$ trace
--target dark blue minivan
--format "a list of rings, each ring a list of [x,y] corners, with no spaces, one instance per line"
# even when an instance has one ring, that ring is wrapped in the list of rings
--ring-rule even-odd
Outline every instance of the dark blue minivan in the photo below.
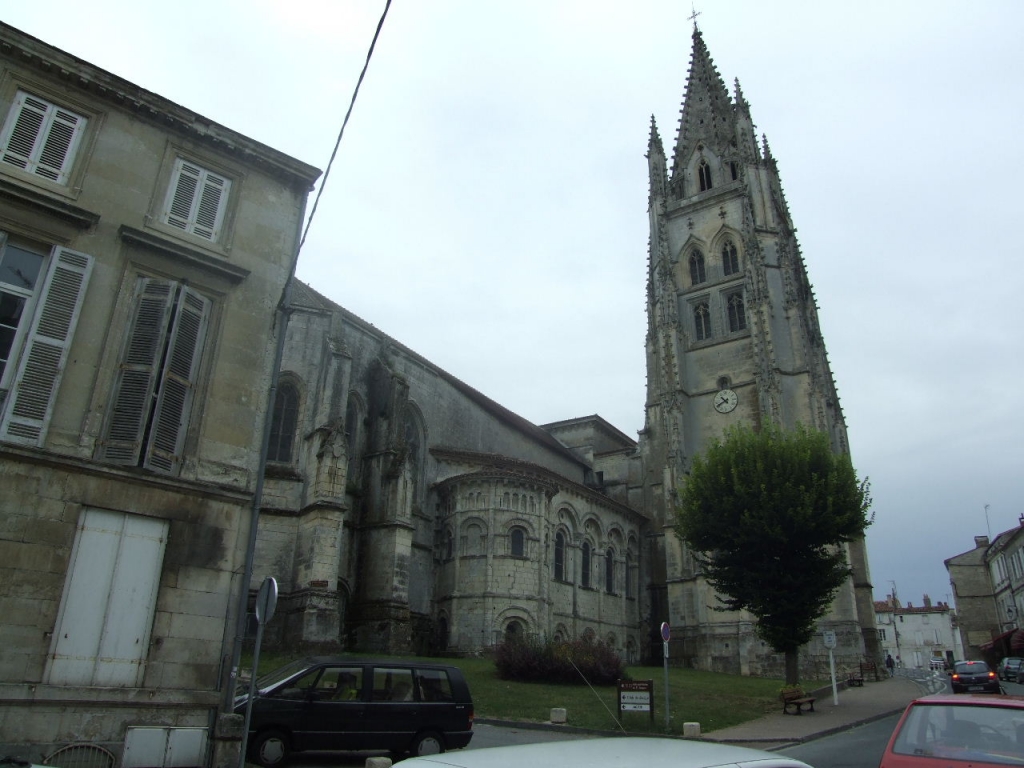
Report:
[[[396,660],[369,660],[319,656],[300,659],[258,678],[249,732],[248,759],[268,768],[282,765],[292,752],[315,750],[358,751],[362,750],[387,751],[400,755],[428,755],[466,746],[471,741],[474,710],[468,686],[458,667]],[[236,714],[245,713],[247,694],[236,698]]]

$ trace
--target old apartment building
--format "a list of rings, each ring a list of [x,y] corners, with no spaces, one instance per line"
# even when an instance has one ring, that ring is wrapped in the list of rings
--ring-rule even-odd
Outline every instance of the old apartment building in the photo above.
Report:
[[[1002,656],[1024,656],[1024,634],[1021,630],[1021,613],[1024,609],[1024,514],[1019,526],[1000,533],[990,540],[989,536],[975,536],[975,548],[945,560],[960,620],[959,628],[966,658],[984,658],[995,664]]]
[[[124,754],[121,765],[201,765],[220,750],[216,719],[231,651],[258,465],[258,450],[274,358],[277,305],[292,269],[305,199],[319,171],[0,23],[0,610],[0,753],[41,759],[73,741]]]
[[[875,608],[878,634],[883,654],[888,653],[903,668],[928,669],[933,659],[938,659],[947,664],[964,658],[956,614],[947,603],[941,601],[933,603],[929,595],[923,595],[922,605],[904,604],[890,593],[885,601],[876,601]]]

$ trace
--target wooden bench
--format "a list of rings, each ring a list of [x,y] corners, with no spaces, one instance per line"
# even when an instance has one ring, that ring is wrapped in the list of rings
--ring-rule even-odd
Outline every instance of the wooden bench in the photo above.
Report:
[[[802,689],[793,689],[784,691],[780,694],[783,704],[783,710],[784,714],[791,714],[802,715],[804,706],[808,707],[809,711],[813,712],[816,698],[808,696]],[[789,707],[795,707],[795,712],[789,712]]]
[[[847,687],[862,687],[864,684],[864,677],[862,672],[849,671],[847,682]]]

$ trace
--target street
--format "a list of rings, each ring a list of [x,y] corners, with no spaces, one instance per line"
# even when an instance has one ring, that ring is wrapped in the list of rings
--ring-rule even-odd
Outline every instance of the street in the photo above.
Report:
[[[845,731],[808,742],[776,750],[781,754],[801,760],[816,768],[877,768],[888,740],[900,716],[893,715]],[[586,738],[591,738],[586,734],[548,728],[508,727],[477,723],[469,749]],[[290,768],[302,768],[306,766],[363,766],[367,754],[306,753],[299,756],[291,763]],[[945,673],[926,670],[899,670],[898,674],[914,680],[921,684],[927,693],[950,692],[948,677]],[[1024,685],[1011,682],[1002,682],[1005,693],[1024,696]]]

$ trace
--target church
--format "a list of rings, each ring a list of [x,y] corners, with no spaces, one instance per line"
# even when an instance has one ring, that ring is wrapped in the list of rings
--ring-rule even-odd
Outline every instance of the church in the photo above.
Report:
[[[819,326],[816,305],[771,150],[755,134],[750,108],[738,84],[730,94],[696,26],[676,145],[667,153],[653,117],[647,146],[650,236],[647,268],[646,417],[636,440],[594,414],[535,426],[301,282],[291,282],[287,339],[276,390],[251,588],[272,575],[280,586],[279,618],[266,631],[278,646],[393,653],[472,654],[515,636],[554,640],[590,637],[610,644],[630,663],[661,659],[661,623],[670,624],[672,663],[716,671],[762,675],[780,675],[783,661],[755,633],[751,615],[716,610],[717,598],[672,528],[676,499],[693,457],[734,423],[808,424],[829,434],[835,452],[848,452],[846,428]],[[837,663],[850,665],[879,653],[865,542],[847,544],[851,575],[820,624],[837,635]],[[806,670],[827,670],[828,652],[819,638],[801,653]]]

